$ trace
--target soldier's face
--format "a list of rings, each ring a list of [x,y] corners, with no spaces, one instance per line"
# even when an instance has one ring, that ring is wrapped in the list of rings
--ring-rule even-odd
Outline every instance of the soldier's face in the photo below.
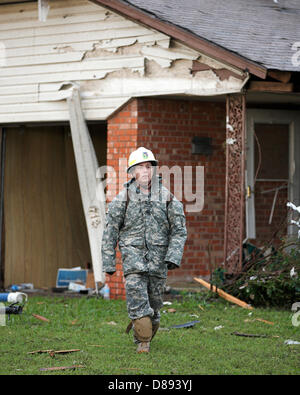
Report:
[[[153,175],[153,167],[151,163],[152,162],[145,162],[135,166],[134,176],[136,180],[140,185],[144,186],[148,185],[148,184],[151,179]]]

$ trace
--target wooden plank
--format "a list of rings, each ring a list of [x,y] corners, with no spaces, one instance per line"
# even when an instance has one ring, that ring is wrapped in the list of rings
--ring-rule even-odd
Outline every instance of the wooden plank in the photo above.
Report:
[[[251,81],[249,85],[248,91],[265,92],[292,92],[293,90],[293,84],[291,83],[274,82],[268,81]]]
[[[269,71],[268,72],[268,76],[279,81],[283,83],[287,83],[290,81],[292,73],[290,72],[286,72],[275,70],[271,70]]]
[[[103,30],[99,30],[86,32],[77,32],[75,37],[74,33],[70,34],[66,33],[67,34],[55,35],[55,34],[47,36],[38,37],[27,37],[23,38],[2,40],[7,48],[22,47],[45,45],[57,45],[68,44],[72,43],[76,38],[76,42],[97,41],[125,37],[133,37],[145,35],[149,35],[149,30],[136,26],[119,28],[115,28],[111,26],[109,30],[106,25]]]
[[[103,10],[103,7],[96,6],[87,0],[73,1],[64,0],[64,1],[59,0],[55,1],[51,0],[51,8],[48,20],[55,16],[74,14],[83,14],[86,12],[100,12],[100,10]],[[38,10],[37,3],[31,3],[25,4],[16,4],[1,6],[0,13],[0,24],[2,21],[17,20],[24,20],[25,18],[29,18],[34,19],[38,21]]]
[[[0,102],[0,109],[2,105],[8,105],[12,104],[17,105],[25,103],[33,103],[38,101],[38,93],[32,94],[33,93],[28,94],[10,95],[3,95],[1,91]]]
[[[31,84],[33,85],[27,84],[29,85],[12,85],[5,87],[1,87],[1,89],[0,91],[2,96],[14,95],[14,94],[18,95],[20,94],[37,93],[38,91],[38,85],[36,84]]]
[[[42,45],[29,47],[11,48],[6,48],[6,53],[7,59],[16,59],[16,60],[20,57],[38,56],[45,55],[57,55],[62,54],[66,52],[73,52],[71,51],[77,52],[89,50],[92,50],[94,44],[99,42],[94,40],[95,41],[90,41],[75,43],[75,42],[68,44],[63,44],[65,43],[60,44]]]
[[[16,111],[25,114],[23,113],[32,112],[44,112],[49,111],[49,112],[65,110],[67,107],[66,108],[66,103],[63,101],[59,102],[58,100],[58,102],[26,103],[21,104],[3,105],[0,106],[0,114],[7,114],[11,113],[15,115]]]
[[[56,17],[48,18],[46,22],[40,22],[35,18],[26,18],[16,22],[12,21],[6,21],[0,24],[0,31],[4,31],[26,29],[32,29],[33,25],[36,27],[41,27],[45,28],[45,26],[49,27],[63,24],[67,25],[75,23],[82,23],[104,21],[107,17],[106,10],[100,8],[98,12],[93,11],[77,14],[73,14],[71,9],[71,13],[58,15]],[[1,14],[1,8],[0,10],[0,16]],[[111,19],[114,16],[110,16]]]
[[[12,38],[12,31],[0,31],[0,41],[7,41],[7,43],[15,42],[19,39],[26,40],[26,38],[31,39],[29,38],[35,39],[44,40],[48,38],[48,36],[53,36],[76,33],[81,32],[79,31],[86,32],[100,31],[108,29],[112,30],[115,29],[122,29],[126,28],[137,27],[137,24],[133,22],[128,20],[115,17],[109,17],[113,20],[104,20],[93,22],[87,22],[67,24],[60,24],[55,26],[43,27],[33,27],[25,29],[13,29],[13,41]]]
[[[109,49],[120,46],[125,46],[127,42],[135,40],[139,43],[144,44],[154,44],[155,42],[164,46],[169,44],[169,38],[159,33],[151,33],[140,36],[125,37],[112,39],[102,40],[91,40],[80,42],[65,43],[24,47],[9,48],[8,46],[6,49],[6,55],[7,59],[21,57],[29,56],[54,54],[58,54],[70,51],[81,51],[92,50],[94,47],[94,45],[101,47],[105,49]]]
[[[253,307],[237,298],[236,298],[220,289],[218,289],[213,285],[212,285],[200,278],[194,278],[194,280],[204,286],[208,289],[211,290],[219,295],[226,300],[236,304],[244,308],[253,310]]]
[[[24,84],[25,80],[29,84],[49,83],[58,82],[69,81],[94,80],[101,79],[105,77],[107,73],[114,70],[97,70],[95,71],[84,71],[72,72],[60,73],[38,74],[25,76],[21,76],[6,78],[0,78],[0,87],[9,86],[11,85]]]
[[[190,51],[183,49],[176,48],[176,49],[172,48],[166,49],[158,47],[150,47],[144,46],[141,51],[145,56],[149,56],[153,58],[157,57],[159,58],[175,60],[176,59],[183,59],[194,60],[198,58],[199,57],[199,53],[195,51],[191,50]]]
[[[27,66],[36,65],[43,65],[59,63],[65,63],[80,62],[84,54],[83,50],[82,52],[72,52],[60,53],[45,55],[37,55],[22,57],[6,58],[6,68],[15,67]]]
[[[58,97],[58,99],[63,101],[53,101],[34,103],[30,103],[3,105],[0,106],[0,114],[16,113],[16,110],[19,109],[18,113],[19,112],[25,113],[27,112],[60,111],[66,109],[66,103],[62,99]],[[101,109],[118,107],[120,103],[124,102],[127,98],[116,97],[116,98],[95,99],[95,100],[90,99],[82,101],[83,109],[92,109],[101,108]],[[68,92],[68,96],[70,96],[70,92]],[[67,98],[64,95],[63,99]]]
[[[19,113],[17,111],[14,115],[13,113],[7,114],[0,114],[0,123],[14,123],[37,122],[52,122],[69,121],[69,115],[67,110],[62,110],[60,111],[52,111]],[[118,108],[104,109],[99,108],[97,109],[84,110],[86,120],[105,120]]]
[[[88,232],[93,268],[94,277],[97,289],[97,282],[105,283],[105,278],[102,269],[101,244],[102,237],[105,220],[105,212],[106,202],[103,184],[100,182],[98,185],[95,175],[99,166],[94,147],[85,121],[80,99],[80,94],[78,90],[73,89],[72,94],[68,99],[68,105],[70,116],[70,125],[78,177],[86,223]],[[97,222],[94,221],[96,216]]]
[[[94,58],[88,58],[81,62],[63,63],[59,63],[51,65],[47,64],[42,66],[36,65],[21,67],[9,67],[1,69],[0,85],[4,79],[3,77],[10,77],[33,75],[55,73],[62,73],[84,71],[97,71],[114,70],[126,68],[133,68],[144,69],[144,59],[142,56],[134,55],[123,55],[125,56],[111,57],[105,57],[100,59]]]

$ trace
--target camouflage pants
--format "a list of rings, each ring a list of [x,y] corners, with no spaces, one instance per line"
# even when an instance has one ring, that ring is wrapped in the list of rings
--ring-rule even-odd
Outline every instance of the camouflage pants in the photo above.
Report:
[[[142,273],[138,274],[130,274],[125,277],[126,301],[129,318],[133,320],[146,316],[150,316],[153,325],[160,322],[160,310],[163,305],[163,295],[166,279],[154,276],[150,276],[146,273]]]

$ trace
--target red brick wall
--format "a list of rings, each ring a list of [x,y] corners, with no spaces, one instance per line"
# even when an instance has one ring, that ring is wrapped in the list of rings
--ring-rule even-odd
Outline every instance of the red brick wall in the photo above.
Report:
[[[148,98],[134,100],[126,106],[108,121],[108,141],[107,164],[119,170],[119,157],[128,158],[130,152],[142,145],[153,151],[161,166],[165,165],[171,167],[177,165],[183,168],[185,166],[193,166],[193,176],[195,176],[196,166],[204,166],[204,206],[202,211],[198,213],[186,213],[188,236],[183,257],[181,269],[169,272],[169,281],[191,280],[195,276],[209,274],[211,264],[214,267],[219,266],[223,261],[224,206],[225,174],[225,153],[224,149],[225,137],[225,105],[221,103],[199,102],[195,101]],[[112,298],[125,297],[121,267],[121,262],[119,252],[117,258],[117,273],[107,279]],[[192,140],[194,136],[212,137],[213,152],[212,156],[192,155]],[[107,189],[108,202],[115,195],[117,179],[112,180]],[[208,244],[212,245],[210,259],[208,253]],[[125,164],[123,174],[124,175],[126,169]],[[187,202],[183,201],[185,207]]]

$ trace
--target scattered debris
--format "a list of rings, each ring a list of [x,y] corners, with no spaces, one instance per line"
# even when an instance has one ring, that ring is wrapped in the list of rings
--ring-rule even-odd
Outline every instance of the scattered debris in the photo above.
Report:
[[[294,266],[290,271],[290,277],[292,278],[293,277],[297,277],[297,271],[296,273]]]
[[[140,370],[140,368],[134,368],[127,367],[123,368],[118,368],[121,370]]]
[[[169,328],[186,328],[193,327],[196,323],[200,323],[200,321],[199,320],[195,320],[195,321],[188,322],[184,324],[174,325]]]
[[[113,321],[111,321],[106,323],[109,325],[117,325],[117,323]]]
[[[57,354],[65,354],[69,353],[76,352],[80,351],[80,349],[73,349],[69,350],[39,350],[28,352],[28,354],[36,354],[47,353],[52,357],[53,357]]]
[[[253,307],[237,298],[233,297],[233,296],[228,294],[222,290],[217,288],[213,285],[207,282],[202,279],[198,278],[194,278],[194,280],[198,282],[204,286],[208,289],[213,291],[226,300],[236,304],[244,308],[251,309],[253,309]]]
[[[17,315],[15,314],[21,314],[23,310],[23,306],[18,304],[19,303],[14,303],[8,306],[5,306],[5,314],[7,314],[9,319],[11,314]]]
[[[20,284],[15,284],[10,287],[10,288],[13,292],[27,289],[28,290],[32,290],[34,289],[34,285],[31,283],[22,283]]]
[[[299,345],[300,343],[300,342],[289,339],[289,340],[284,341],[284,344],[291,345]]]
[[[85,269],[81,269],[81,267],[73,267],[75,268],[68,269],[64,269],[62,268],[58,269],[56,285],[56,288],[63,288],[67,287],[68,289],[70,282],[74,283],[81,284],[85,286],[86,284],[88,271]]]
[[[263,322],[270,325],[274,325],[274,322],[269,321],[259,318],[254,319],[257,321]]]
[[[269,321],[259,318],[255,318],[251,320],[249,319],[244,320],[244,322],[251,322],[258,321],[263,322],[270,325],[274,325],[274,322]]]
[[[218,330],[224,328],[224,326],[220,325],[215,327],[214,326],[214,330]]]
[[[290,223],[289,218],[293,215],[292,211],[289,215],[283,215],[270,238],[258,247],[249,243],[243,243],[243,260],[241,270],[230,274],[225,273],[224,280],[220,285],[224,291],[232,295],[256,306],[279,306],[288,307],[300,298],[300,279],[298,273],[300,273],[300,238],[286,238],[286,230]],[[297,211],[297,207],[288,202],[287,206]],[[297,220],[293,224],[297,225]]]
[[[87,291],[86,287],[84,287],[86,286],[80,283],[70,281],[68,286],[68,290],[75,292],[86,291]]]
[[[66,366],[56,367],[40,368],[40,371],[52,371],[61,370],[74,369],[72,370],[79,368],[83,368],[86,366],[82,365],[73,365],[71,366]]]
[[[267,337],[267,335],[253,334],[249,334],[237,332],[232,332],[231,334],[233,335],[245,337],[257,337],[255,338],[263,337],[263,338]]]
[[[89,345],[87,346],[96,347],[100,347],[98,348],[102,347],[106,347],[103,345]]]
[[[28,298],[27,294],[19,292],[10,292],[8,293],[0,293],[0,302],[17,303],[21,303],[25,304],[25,303],[28,299]]]
[[[46,322],[50,322],[50,320],[42,316],[36,314],[32,314],[32,316],[42,321]]]
[[[176,311],[176,309],[172,308],[171,308],[166,311],[170,313],[175,313]]]

